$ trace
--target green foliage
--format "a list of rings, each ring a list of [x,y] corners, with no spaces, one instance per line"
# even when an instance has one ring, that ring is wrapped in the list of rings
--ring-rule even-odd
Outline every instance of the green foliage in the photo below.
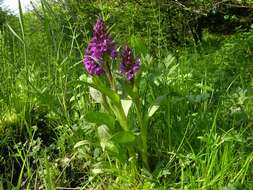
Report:
[[[236,189],[251,189],[253,185],[252,124],[253,105],[252,60],[253,37],[252,30],[239,30],[233,35],[212,34],[204,30],[202,42],[194,46],[189,26],[191,19],[195,20],[201,14],[212,10],[217,1],[150,1],[73,1],[49,1],[43,0],[34,11],[21,14],[20,18],[13,16],[7,16],[0,33],[0,155],[0,189],[52,189],[59,188],[102,189]],[[99,90],[105,94],[111,102],[122,105],[122,112],[129,118],[127,122],[132,126],[128,132],[123,130],[113,113],[107,113],[95,98],[102,94],[91,95],[88,80],[82,64],[83,53],[91,34],[92,25],[99,14],[104,15],[111,28],[111,32],[118,42],[126,41],[136,48],[136,53],[141,55],[142,74],[138,77],[141,100],[140,112],[144,118],[143,123],[147,124],[147,154],[149,159],[150,171],[143,169],[135,170],[132,166],[135,156],[128,156],[133,151],[128,149],[130,144],[137,152],[142,153],[142,146],[135,108],[136,93],[119,87],[123,95],[129,94],[133,100],[126,96],[120,101],[119,96],[106,88],[106,84],[99,80],[94,82],[100,84]],[[231,4],[249,6],[252,1],[231,1]],[[141,159],[137,153],[136,161],[141,164]],[[120,85],[125,86],[124,82],[120,80]]]
[[[114,125],[115,121],[114,117],[106,113],[96,112],[88,112],[85,117],[88,122],[95,123],[99,125],[105,124],[106,125],[109,127],[114,128]]]

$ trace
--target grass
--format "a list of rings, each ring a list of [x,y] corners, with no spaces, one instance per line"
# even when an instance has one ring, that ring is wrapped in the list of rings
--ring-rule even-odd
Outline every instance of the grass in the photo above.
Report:
[[[84,114],[88,111],[93,111],[101,109],[91,98],[87,86],[80,84],[87,78],[81,62],[83,51],[86,45],[79,42],[77,36],[83,35],[76,32],[75,27],[68,22],[71,33],[67,36],[56,18],[50,14],[54,14],[44,0],[43,13],[46,19],[42,20],[28,14],[20,14],[20,19],[14,22],[10,22],[1,33],[0,39],[1,63],[0,73],[1,77],[0,102],[0,189],[65,189],[62,187],[85,189],[214,189],[228,190],[253,189],[253,184],[253,132],[252,127],[253,101],[252,84],[253,32],[243,32],[224,38],[207,34],[201,45],[179,49],[177,54],[173,55],[166,49],[157,56],[150,53],[142,57],[142,63],[143,68],[141,91],[144,101],[144,105],[148,105],[158,97],[162,99],[161,107],[155,114],[148,128],[148,142],[151,171],[140,170],[137,175],[130,171],[127,163],[119,163],[108,151],[102,151],[99,141],[96,128],[85,120]],[[87,30],[82,34],[88,34]]]

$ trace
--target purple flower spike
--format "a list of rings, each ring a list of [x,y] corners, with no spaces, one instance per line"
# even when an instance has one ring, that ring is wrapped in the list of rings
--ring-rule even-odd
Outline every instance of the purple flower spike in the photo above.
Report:
[[[103,66],[103,59],[104,55],[109,55],[113,59],[115,59],[117,55],[116,46],[108,32],[104,22],[101,18],[98,18],[95,25],[93,29],[93,36],[90,42],[89,43],[85,53],[85,56],[83,62],[88,73],[92,75],[101,75],[105,73]]]
[[[120,70],[123,75],[130,81],[133,80],[135,73],[137,73],[140,68],[140,59],[134,59],[134,56],[132,50],[126,45],[123,50],[122,57],[122,62],[120,66]]]

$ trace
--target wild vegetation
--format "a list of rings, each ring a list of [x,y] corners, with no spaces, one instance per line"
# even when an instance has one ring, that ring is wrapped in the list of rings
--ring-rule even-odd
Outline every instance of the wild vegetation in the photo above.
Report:
[[[251,0],[240,1],[236,0],[180,1],[164,0],[160,1],[152,0],[99,0],[95,1],[75,0],[41,0],[33,4],[33,10],[24,13],[20,5],[18,16],[4,9],[0,9],[0,160],[0,189],[148,189],[169,189],[238,190],[253,189],[253,43],[253,5]]]

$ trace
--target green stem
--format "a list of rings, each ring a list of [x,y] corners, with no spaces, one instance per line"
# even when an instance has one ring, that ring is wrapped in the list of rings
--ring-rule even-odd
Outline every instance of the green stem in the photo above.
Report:
[[[113,104],[109,101],[108,100],[105,95],[102,95],[103,100],[102,104],[103,106],[109,113],[113,113],[116,117],[120,124],[120,125],[124,131],[128,131],[128,125],[127,118],[125,114],[121,103],[117,104]]]
[[[107,112],[112,113],[113,113],[113,112],[109,104],[105,95],[103,93],[102,96],[102,105]]]
[[[142,118],[141,109],[140,99],[138,97],[136,100],[135,106],[136,105],[137,118],[140,126],[141,137],[142,143],[142,160],[143,164],[146,169],[150,170],[148,162],[147,147],[147,129],[145,125],[143,125],[143,121],[144,122]]]
[[[114,113],[120,124],[124,131],[128,131],[128,125],[127,118],[125,114],[121,103],[119,102],[118,104],[114,105],[110,104],[110,102],[107,102],[107,104]],[[111,87],[111,89],[117,93],[117,91],[114,78],[113,78],[109,63],[109,59],[108,57],[106,62],[105,60],[104,68],[106,75]]]
[[[127,118],[125,114],[121,103],[117,104],[112,110],[113,110],[115,115],[121,126],[124,131],[128,131],[128,125]]]
[[[115,81],[114,81],[110,67],[108,63],[108,61],[105,62],[105,68],[104,66],[105,72],[109,82],[112,89],[112,90],[116,92],[116,90]]]

